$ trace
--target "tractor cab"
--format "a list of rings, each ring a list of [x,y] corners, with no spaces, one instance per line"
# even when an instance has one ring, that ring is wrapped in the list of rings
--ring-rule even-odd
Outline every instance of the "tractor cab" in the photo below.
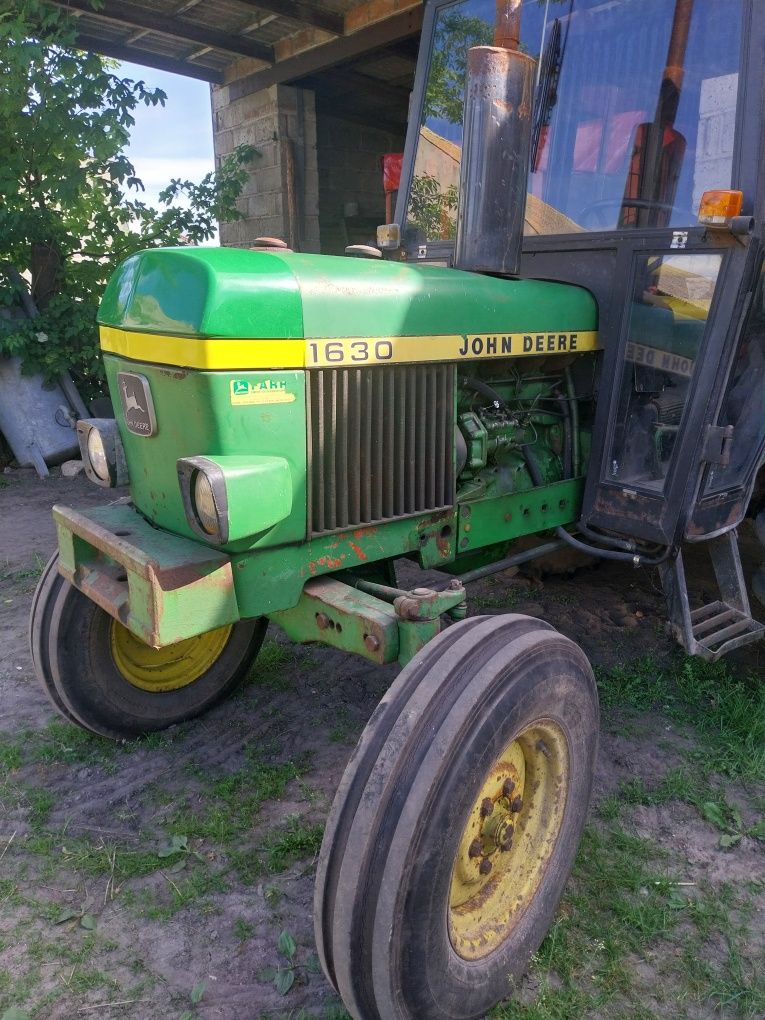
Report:
[[[578,284],[591,292],[598,304],[601,362],[590,457],[580,525],[583,533],[653,551],[660,563],[673,625],[688,650],[712,658],[760,635],[763,629],[751,619],[734,532],[746,513],[765,446],[765,289],[762,246],[763,188],[761,165],[763,66],[760,55],[765,35],[765,8],[751,0],[530,0],[495,5],[494,0],[434,0],[427,7],[396,216],[401,228],[400,256],[408,261],[471,268],[460,263],[458,209],[481,188],[495,187],[518,211],[521,277]],[[519,51],[535,61],[529,96],[519,94],[515,107],[530,121],[521,187],[512,192],[507,173],[476,177],[462,160],[465,119],[464,84],[470,51],[496,43],[496,26],[512,10]],[[718,600],[690,610],[680,549],[685,542],[707,542],[721,591]]]

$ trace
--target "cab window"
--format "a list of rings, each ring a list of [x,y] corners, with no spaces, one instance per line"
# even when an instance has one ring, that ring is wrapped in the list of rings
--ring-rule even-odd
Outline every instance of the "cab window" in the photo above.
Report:
[[[743,0],[525,0],[522,8],[521,47],[538,61],[525,231],[527,235],[643,228],[686,227],[695,224],[702,192],[732,187]],[[421,241],[449,240],[455,237],[466,57],[469,46],[491,44],[496,6],[493,0],[464,0],[440,9],[437,17],[407,213],[408,235]]]

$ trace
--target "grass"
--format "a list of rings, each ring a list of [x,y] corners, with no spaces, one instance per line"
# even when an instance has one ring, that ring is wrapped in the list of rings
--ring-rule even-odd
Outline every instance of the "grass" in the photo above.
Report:
[[[266,687],[275,692],[287,692],[293,689],[296,674],[301,669],[300,651],[294,646],[267,639],[261,649],[248,679],[250,683]]]
[[[240,729],[226,769],[205,767],[197,760],[182,767],[183,790],[155,781],[135,804],[134,839],[88,838],[52,825],[63,807],[43,777],[85,765],[89,782],[98,773],[118,771],[131,754],[172,766],[197,723],[121,747],[57,721],[42,730],[0,737],[0,813],[14,811],[21,817],[19,834],[0,867],[0,911],[14,922],[0,934],[0,954],[26,947],[11,981],[0,967],[0,1013],[14,1005],[26,1007],[31,1020],[49,1015],[63,995],[72,1016],[83,998],[129,998],[124,977],[119,988],[113,961],[119,959],[124,974],[125,947],[111,948],[100,929],[102,909],[111,918],[124,911],[131,924],[181,925],[203,933],[216,926],[246,959],[266,923],[277,926],[289,915],[295,888],[311,871],[322,840],[310,759],[262,742],[240,749]],[[596,805],[562,904],[516,998],[494,1009],[491,1020],[651,1020],[657,1016],[691,1020],[709,1007],[724,1017],[754,1020],[765,1015],[765,970],[755,958],[765,883],[754,873],[748,883],[683,885],[689,870],[670,844],[665,850],[633,831],[636,808],[661,808],[679,801],[691,806],[734,855],[743,839],[760,838],[752,811],[765,812],[765,794],[755,785],[765,780],[765,690],[755,677],[738,675],[728,664],[710,665],[678,655],[667,664],[646,658],[596,672],[606,722],[630,724],[636,743],[651,741],[661,762],[663,737],[682,763],[626,780]],[[250,698],[280,707],[279,695],[291,690],[296,670],[305,668],[306,652],[269,640],[251,678]],[[355,727],[355,715],[342,708],[319,722],[333,741],[346,742]],[[288,998],[283,1009],[261,1016],[348,1018],[341,1005],[290,1010]],[[99,925],[94,932],[84,931],[80,923],[86,897]],[[64,908],[74,908],[74,918],[63,926],[55,923]],[[134,960],[153,981],[150,958]],[[304,814],[273,822],[298,807]],[[484,599],[497,597],[489,586]]]
[[[238,771],[209,779],[199,793],[168,816],[167,825],[170,834],[182,834],[192,838],[213,840],[220,844],[228,844],[250,829],[264,803],[281,799],[290,783],[302,779],[308,768],[310,759],[306,755],[277,764],[265,762],[259,749],[249,749],[245,754],[245,762]]]
[[[22,593],[30,593],[34,590],[46,564],[46,559],[39,554],[35,553],[31,562],[25,567],[11,568],[7,560],[4,567],[0,569],[0,582],[9,581],[21,587]]]
[[[746,834],[765,840],[765,823],[744,824],[739,808],[725,797],[735,784],[762,782],[765,778],[765,689],[755,676],[737,675],[727,663],[710,664],[678,655],[667,667],[647,658],[595,672],[606,719],[632,717],[639,725],[645,713],[654,713],[637,742],[656,733],[656,712],[687,740],[683,763],[650,779],[630,778],[596,806],[595,817],[584,836],[569,885],[554,922],[531,966],[531,980],[516,998],[491,1012],[491,1020],[578,1020],[593,1016],[623,1020],[649,1020],[658,1016],[695,1018],[703,1005],[711,1004],[723,1016],[754,1020],[765,1015],[765,972],[756,958],[752,927],[761,924],[761,904],[765,882],[755,880],[744,886],[683,883],[685,864],[670,851],[629,832],[631,813],[636,806],[659,807],[680,801],[692,805],[704,820],[720,833],[720,852],[733,851]],[[749,802],[764,809],[765,798],[754,796]]]
[[[765,686],[754,674],[736,675],[725,661],[708,663],[696,658],[677,656],[669,667],[661,667],[650,657],[606,670],[595,668],[602,708],[607,711],[628,709],[636,712],[659,710],[682,728],[690,724],[703,737],[692,753],[693,760],[701,767],[727,776],[756,781],[765,781]]]
[[[239,879],[246,885],[253,884],[266,874],[277,874],[285,871],[296,861],[315,857],[319,851],[323,835],[323,825],[308,824],[298,816],[291,816],[283,826],[268,833],[262,844],[256,847],[235,852],[232,856],[233,867]]]
[[[765,1012],[765,977],[750,955],[752,906],[747,893],[729,887],[700,889],[675,875],[672,854],[613,825],[603,826],[595,823],[586,830],[569,884],[553,925],[532,962],[531,978],[538,991],[531,997],[528,989],[490,1013],[491,1020],[578,1020],[593,1016],[621,1018],[654,1018],[671,1005],[673,1017],[695,1018],[701,1005],[712,1001],[724,1016],[756,1019]]]

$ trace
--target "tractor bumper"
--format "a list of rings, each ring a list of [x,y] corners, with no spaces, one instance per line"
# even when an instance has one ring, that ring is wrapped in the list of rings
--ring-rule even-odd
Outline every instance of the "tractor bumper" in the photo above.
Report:
[[[60,506],[52,508],[58,535],[60,573],[84,594],[146,643],[158,648],[240,620],[230,557],[209,547],[152,527],[130,506],[120,504],[79,511]]]

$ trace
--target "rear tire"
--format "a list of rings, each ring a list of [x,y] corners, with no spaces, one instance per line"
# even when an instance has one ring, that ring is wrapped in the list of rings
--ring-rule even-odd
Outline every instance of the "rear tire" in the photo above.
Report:
[[[344,774],[330,814],[319,859],[315,905],[316,940],[324,971],[356,1020],[475,1020],[508,994],[545,935],[563,891],[585,823],[596,751],[598,722],[597,694],[589,663],[579,648],[539,619],[512,615],[472,618],[448,628],[407,665],[375,711]]]
[[[268,621],[264,620],[245,621],[157,651],[136,639],[124,628],[59,574],[56,556],[49,562],[34,598],[30,628],[33,660],[37,674],[58,711],[66,718],[95,733],[113,739],[131,738],[197,717],[229,695],[248,672],[262,644]],[[162,672],[172,672],[172,683],[162,683]],[[204,656],[206,641],[212,652]]]
[[[34,594],[30,613],[29,630],[29,642],[32,661],[37,676],[47,696],[55,710],[68,721],[77,724],[77,720],[64,703],[57,691],[52,677],[48,655],[48,636],[50,624],[50,614],[57,592],[64,580],[58,572],[58,553],[56,552],[48,561],[43,571]]]

